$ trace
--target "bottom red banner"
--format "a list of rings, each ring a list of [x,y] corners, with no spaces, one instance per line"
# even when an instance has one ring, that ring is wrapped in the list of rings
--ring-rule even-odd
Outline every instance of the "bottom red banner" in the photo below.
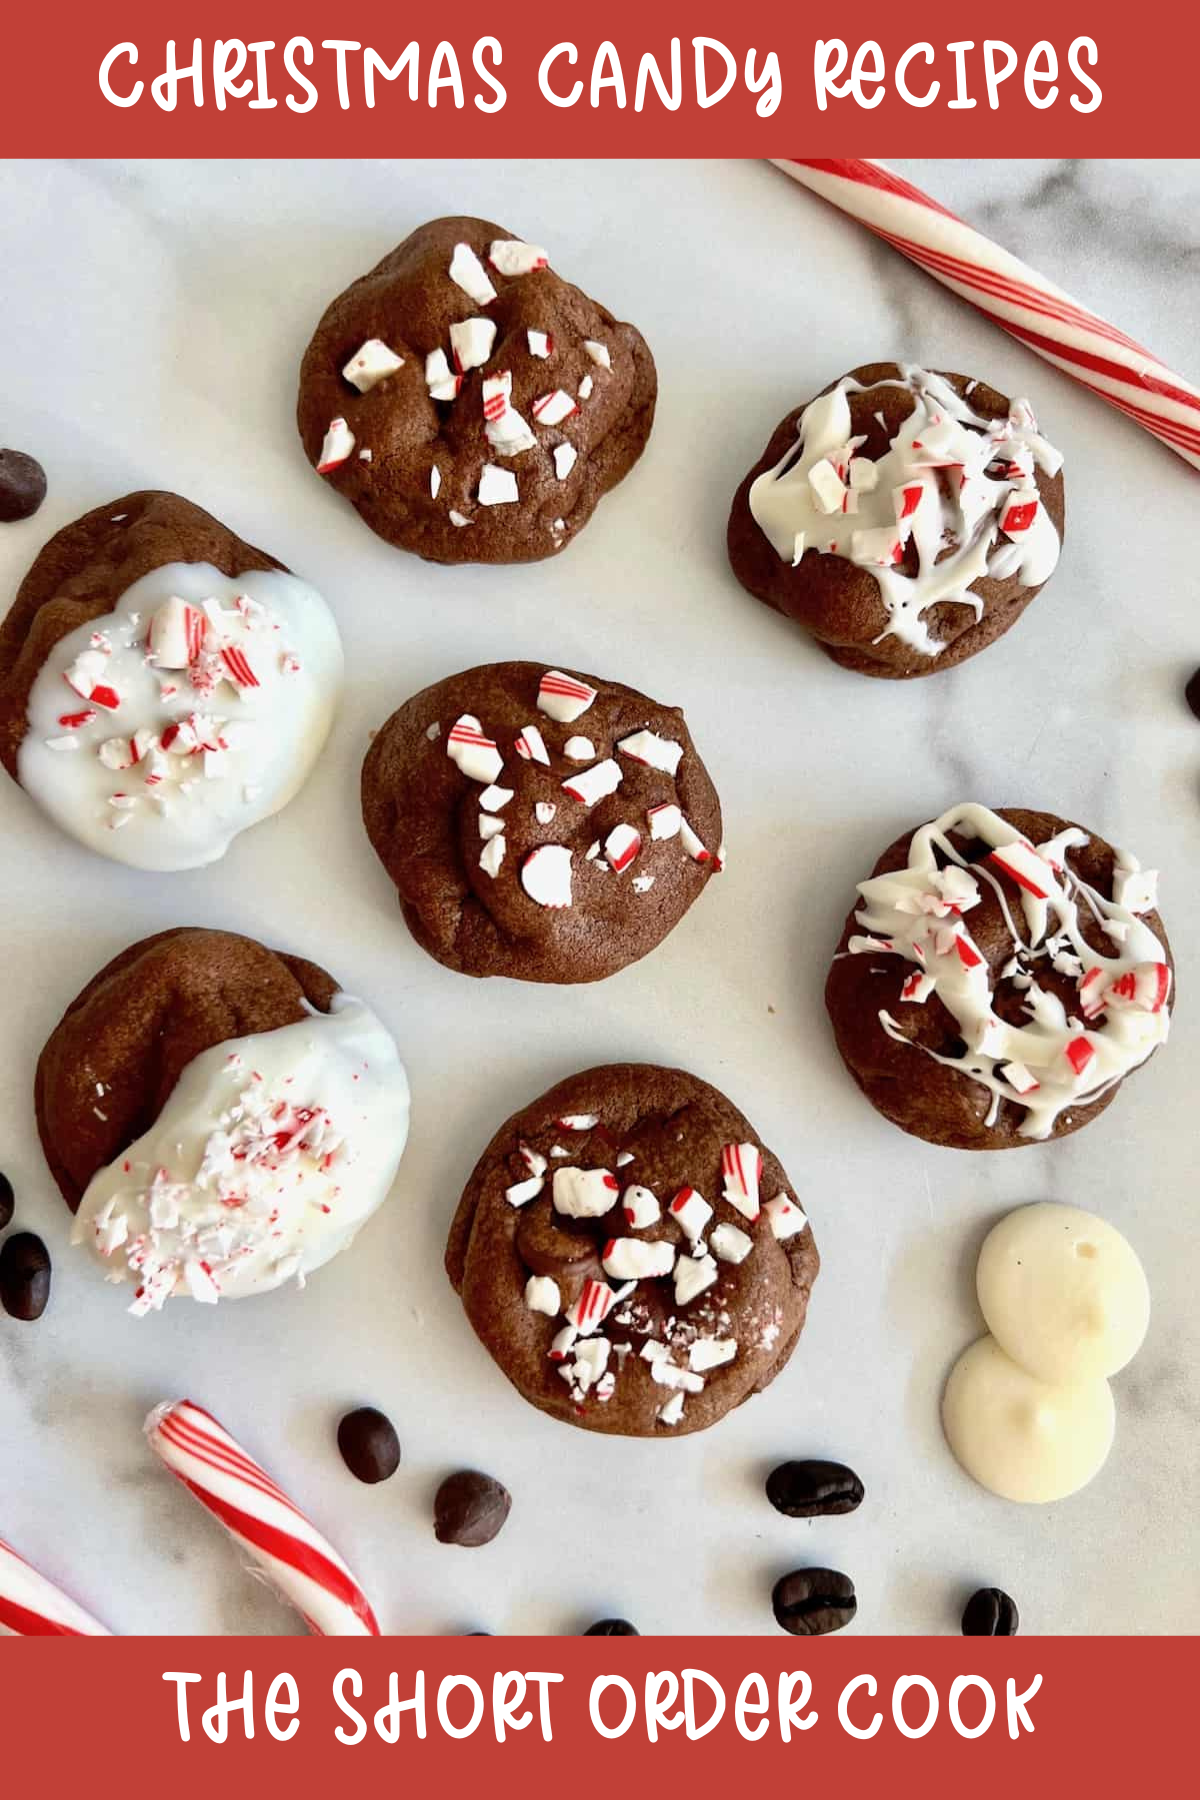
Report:
[[[3,1766],[7,1791],[22,1794],[94,1778],[98,1745],[126,1739],[117,1761],[131,1757],[181,1799],[210,1791],[214,1778],[287,1780],[299,1795],[322,1791],[333,1774],[482,1778],[501,1797],[551,1773],[598,1781],[638,1769],[682,1775],[702,1793],[747,1776],[826,1775],[859,1794],[865,1781],[887,1778],[890,1793],[927,1792],[929,1777],[969,1782],[972,1800],[1073,1787],[1106,1794],[1144,1778],[1147,1741],[1161,1767],[1185,1767],[1185,1696],[1198,1663],[1193,1639],[677,1639],[180,1639],[0,1643],[0,1715],[5,1721]]]

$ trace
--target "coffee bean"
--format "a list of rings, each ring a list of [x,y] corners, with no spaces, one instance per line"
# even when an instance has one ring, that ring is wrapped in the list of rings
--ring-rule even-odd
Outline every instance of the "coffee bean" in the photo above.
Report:
[[[472,1547],[484,1545],[496,1536],[506,1521],[511,1507],[511,1497],[506,1488],[492,1478],[476,1471],[464,1470],[448,1476],[438,1489],[434,1507],[435,1535],[440,1542]]]
[[[47,486],[45,472],[35,459],[23,453],[9,449],[0,449],[0,521],[13,522],[25,519],[37,512],[45,497]]]
[[[48,1251],[40,1238],[27,1231],[9,1236],[0,1249],[0,1303],[11,1317],[24,1321],[34,1321],[42,1315],[49,1300],[51,1281],[51,1263]]]
[[[372,1484],[386,1480],[395,1473],[401,1458],[400,1444],[394,1427],[383,1413],[372,1407],[362,1407],[347,1413],[340,1421],[337,1432],[338,1447],[348,1469],[362,1482]]]
[[[816,1459],[785,1462],[772,1471],[766,1482],[767,1498],[775,1509],[789,1517],[802,1518],[850,1513],[860,1505],[864,1497],[864,1485],[853,1471],[839,1463]]]
[[[0,1230],[6,1229],[11,1222],[14,1212],[14,1191],[10,1180],[4,1174],[0,1172]]]
[[[1009,1636],[1018,1634],[1019,1616],[1015,1602],[1003,1591],[996,1588],[987,1588],[976,1591],[967,1603],[962,1616],[962,1635],[990,1635]]]
[[[795,1570],[782,1577],[773,1588],[772,1603],[776,1622],[785,1630],[795,1635],[823,1635],[842,1629],[853,1620],[858,1606],[852,1581],[840,1572],[819,1568]]]
[[[626,1620],[618,1618],[601,1620],[588,1627],[584,1635],[607,1636],[635,1636],[640,1635],[636,1627]]]
[[[1200,719],[1200,669],[1196,670],[1187,683],[1184,691],[1186,703],[1191,711],[1196,717]]]

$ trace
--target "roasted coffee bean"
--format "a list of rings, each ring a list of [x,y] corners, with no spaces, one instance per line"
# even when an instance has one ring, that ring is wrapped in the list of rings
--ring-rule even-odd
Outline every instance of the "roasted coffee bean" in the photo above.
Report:
[[[1200,669],[1197,669],[1187,683],[1184,691],[1186,703],[1191,711],[1196,717],[1200,719]]]
[[[362,1482],[372,1484],[387,1480],[398,1468],[401,1456],[400,1444],[394,1427],[383,1413],[372,1407],[362,1407],[347,1413],[340,1421],[337,1432],[338,1446],[347,1468]]]
[[[1018,1634],[1019,1616],[1015,1602],[1003,1591],[996,1588],[987,1588],[976,1591],[967,1603],[962,1616],[962,1635],[992,1635],[1009,1636]]]
[[[14,1191],[10,1180],[4,1174],[0,1172],[0,1230],[5,1230],[12,1221],[14,1210]]]
[[[0,1248],[0,1303],[11,1317],[24,1321],[34,1321],[43,1314],[49,1299],[51,1283],[51,1263],[48,1251],[41,1239],[32,1233],[22,1232],[8,1237]]]
[[[506,1521],[511,1507],[511,1497],[506,1488],[492,1478],[477,1471],[464,1470],[451,1475],[440,1485],[435,1500],[435,1535],[440,1542],[472,1547],[484,1545],[496,1536]]]
[[[618,1618],[601,1620],[588,1627],[584,1635],[607,1636],[635,1636],[640,1635],[636,1627],[626,1620]]]
[[[47,485],[45,473],[40,464],[27,454],[9,449],[0,449],[0,521],[13,522],[25,519],[37,512],[45,497]]]
[[[823,1635],[842,1629],[854,1619],[857,1605],[853,1583],[846,1575],[829,1569],[812,1568],[794,1571],[782,1577],[773,1588],[772,1603],[776,1622],[785,1630],[795,1635]]]
[[[766,1482],[767,1498],[775,1509],[789,1517],[802,1518],[849,1513],[860,1505],[864,1497],[864,1487],[857,1475],[847,1467],[838,1463],[817,1459],[784,1462],[772,1471]]]

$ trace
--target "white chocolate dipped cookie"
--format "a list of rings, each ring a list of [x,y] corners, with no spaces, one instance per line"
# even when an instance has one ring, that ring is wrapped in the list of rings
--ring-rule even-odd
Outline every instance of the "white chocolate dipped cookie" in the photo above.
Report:
[[[284,808],[308,778],[330,730],[341,687],[343,660],[337,625],[320,595],[176,496],[135,496],[104,511],[105,536],[94,514],[70,527],[43,550],[0,634],[0,711],[10,770],[41,810],[69,835],[101,855],[137,868],[164,872],[203,866],[222,857],[235,835]],[[154,561],[175,543],[185,552],[178,559]],[[193,542],[220,557],[190,557]]]

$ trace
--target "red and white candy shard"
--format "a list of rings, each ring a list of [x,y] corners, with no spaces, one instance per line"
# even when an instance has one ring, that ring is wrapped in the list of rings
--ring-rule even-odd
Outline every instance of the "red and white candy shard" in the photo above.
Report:
[[[688,856],[697,862],[704,863],[711,860],[710,853],[686,818],[682,818],[680,826],[680,841]]]
[[[852,533],[850,556],[855,563],[864,566],[889,567],[903,561],[904,545],[895,530],[884,527],[857,530]]]
[[[524,1292],[525,1304],[529,1309],[553,1317],[557,1316],[561,1306],[561,1297],[558,1285],[551,1277],[531,1275],[526,1284]]]
[[[477,492],[477,497],[480,504],[488,506],[510,504],[519,500],[519,491],[516,477],[513,472],[491,464],[485,464],[481,471]]]
[[[591,707],[597,696],[597,690],[578,678],[556,670],[548,670],[540,679],[537,700],[539,709],[557,722],[572,723]]]
[[[923,1004],[934,990],[935,984],[932,976],[918,970],[905,979],[901,992],[901,1000],[910,1003]]]
[[[735,1265],[740,1264],[749,1254],[753,1247],[753,1241],[750,1236],[731,1224],[721,1223],[712,1229],[709,1238],[709,1248],[718,1259]]]
[[[481,812],[478,821],[479,836],[486,841],[501,834],[504,830],[504,822],[502,818],[489,814]]]
[[[662,1212],[654,1192],[643,1185],[634,1184],[625,1189],[621,1202],[623,1215],[628,1226],[635,1230],[643,1230],[658,1222]]]
[[[712,1208],[694,1188],[686,1186],[678,1191],[669,1206],[669,1213],[693,1245],[699,1241],[712,1215]]]
[[[589,762],[595,759],[596,751],[594,743],[590,738],[580,735],[573,735],[566,740],[563,749],[563,754],[568,760],[576,762]]]
[[[1034,523],[1039,504],[1036,487],[1026,487],[1018,490],[1011,495],[1000,520],[1000,529],[1010,538],[1022,536],[1030,531]]]
[[[773,1236],[778,1240],[785,1241],[803,1231],[808,1223],[806,1215],[786,1194],[782,1193],[765,1203],[763,1210],[767,1216]]]
[[[7,1543],[0,1539],[0,1635],[24,1637],[61,1636],[110,1636],[107,1629],[30,1565]]]
[[[535,761],[545,766],[549,766],[550,758],[539,728],[532,725],[523,727],[513,746],[522,759]]]
[[[436,464],[431,467],[430,476],[430,489],[431,497],[436,499],[440,490],[442,479],[440,470]]]
[[[548,334],[542,331],[529,328],[527,332],[527,341],[529,352],[532,356],[542,359],[547,359],[552,353],[552,340]]]
[[[337,417],[331,421],[324,438],[317,466],[317,472],[324,474],[344,464],[353,452],[356,440],[344,417]]]
[[[560,482],[565,480],[574,466],[577,459],[578,453],[574,446],[568,443],[561,443],[554,447],[553,455],[556,477]]]
[[[463,289],[476,304],[486,305],[496,298],[496,291],[476,253],[468,244],[461,242],[455,245],[449,269],[450,279]]]
[[[534,400],[531,407],[532,415],[537,423],[544,426],[554,426],[560,424],[578,410],[576,400],[562,389],[557,389]]]
[[[571,851],[567,847],[556,845],[543,845],[532,850],[522,863],[520,875],[522,887],[529,897],[544,908],[559,909],[572,905]]]
[[[651,731],[644,729],[618,742],[616,748],[619,753],[671,776],[675,776],[683,753],[682,745],[672,740],[666,739]]]
[[[1167,1004],[1171,989],[1171,969],[1165,962],[1143,963],[1126,970],[1107,986],[1104,998],[1109,1005],[1128,1006],[1153,1014],[1160,1012]]]
[[[655,841],[667,840],[679,834],[683,822],[680,808],[674,803],[664,803],[650,808],[647,813],[651,839]]]
[[[228,676],[238,688],[256,688],[261,685],[245,652],[239,645],[224,645],[220,651],[220,656]]]
[[[846,489],[837,471],[828,458],[821,458],[809,469],[808,480],[818,512],[827,515],[841,511]]]
[[[361,393],[367,393],[383,380],[404,366],[404,359],[398,356],[380,339],[374,338],[366,341],[344,367],[342,371],[343,377]]]
[[[609,349],[604,343],[594,340],[583,340],[583,348],[593,362],[607,370],[611,370],[612,364]]]
[[[574,1326],[568,1325],[561,1329],[552,1340],[550,1349],[548,1353],[550,1360],[557,1362],[563,1361],[571,1351],[578,1338],[578,1331]]]
[[[1064,1054],[1076,1076],[1081,1077],[1093,1060],[1096,1054],[1095,1048],[1085,1035],[1071,1038],[1066,1045]]]
[[[460,372],[483,366],[491,356],[497,327],[494,321],[479,316],[450,324],[449,333],[452,353],[456,369]]]
[[[562,1166],[553,1171],[552,1196],[555,1210],[569,1217],[582,1218],[602,1217],[612,1209],[619,1192],[619,1183],[614,1175],[604,1169],[583,1169],[573,1166]]]
[[[483,872],[493,879],[497,877],[506,855],[506,840],[502,832],[490,837],[485,844],[479,858],[479,865]]]
[[[341,1557],[307,1517],[208,1411],[192,1402],[180,1401],[157,1407],[146,1420],[145,1431],[151,1449],[202,1506],[218,1520],[274,1591],[296,1609],[314,1634],[337,1636],[379,1636],[380,1628],[365,1593]]]
[[[564,1115],[557,1119],[556,1123],[560,1129],[573,1132],[586,1132],[594,1129],[599,1122],[598,1114],[581,1114]]]
[[[501,787],[493,784],[488,786],[479,797],[479,804],[483,810],[493,812],[500,812],[512,800],[515,790]]]
[[[679,1256],[673,1274],[676,1305],[685,1306],[716,1283],[719,1273],[717,1264],[711,1255],[705,1254],[699,1257]]]
[[[641,836],[633,827],[623,823],[615,827],[605,840],[604,851],[611,869],[620,874],[634,862],[641,848]]]
[[[83,698],[108,711],[117,711],[121,700],[108,677],[109,663],[107,653],[101,650],[85,650],[74,659],[65,672],[65,679],[68,685]]]
[[[578,397],[582,400],[590,399],[594,386],[594,379],[590,374],[586,374],[579,383],[577,389]]]
[[[157,608],[151,617],[147,637],[147,647],[157,667],[169,670],[185,670],[199,657],[204,645],[209,622],[203,610],[178,597],[170,597]]]
[[[1046,862],[1030,844],[1023,840],[1017,840],[991,851],[987,859],[992,864],[1006,873],[1021,887],[1038,899],[1048,899],[1055,885],[1053,874]]]
[[[461,715],[447,736],[446,747],[447,754],[465,776],[480,783],[493,784],[503,769],[503,759],[495,742],[485,735],[478,719],[471,715]]]
[[[544,1186],[543,1172],[539,1171],[523,1181],[509,1186],[505,1191],[505,1200],[515,1208],[519,1208],[530,1202],[540,1194]]]
[[[600,800],[615,792],[622,782],[622,773],[617,762],[609,757],[563,782],[562,787],[569,796],[590,808]]]
[[[653,1381],[662,1386],[685,1393],[697,1393],[703,1391],[705,1384],[702,1378],[690,1369],[681,1368],[670,1360],[669,1353],[652,1358],[650,1372]]]
[[[539,246],[514,239],[493,241],[490,248],[489,260],[499,273],[507,277],[518,277],[547,266],[548,260],[546,251]]]
[[[525,1142],[521,1142],[518,1146],[518,1152],[532,1175],[539,1176],[544,1175],[548,1167],[548,1162],[546,1157]]]
[[[689,1347],[689,1367],[693,1372],[704,1373],[733,1361],[737,1353],[737,1339],[697,1338]]]
[[[425,380],[431,399],[445,401],[455,400],[461,388],[463,377],[452,371],[444,350],[439,348],[427,354],[425,362]]]
[[[684,1397],[682,1392],[675,1392],[659,1410],[657,1416],[660,1423],[669,1426],[673,1426],[679,1423],[683,1415],[684,1407]]]
[[[1037,1079],[1023,1063],[1007,1060],[998,1071],[1017,1093],[1023,1095],[1037,1090],[1040,1084]]]
[[[726,1201],[751,1222],[758,1217],[760,1209],[759,1187],[762,1165],[761,1151],[752,1143],[724,1145],[722,1154],[723,1194]]]
[[[1113,895],[1116,905],[1135,915],[1143,915],[1156,909],[1158,897],[1158,873],[1154,870],[1145,870],[1132,861],[1123,862],[1118,859],[1113,878]]]
[[[566,1311],[565,1316],[569,1324],[582,1334],[590,1334],[598,1329],[614,1306],[616,1297],[614,1291],[607,1283],[587,1278],[577,1299]]]
[[[552,802],[535,802],[534,815],[538,824],[547,825],[552,822],[557,813],[557,808]]]
[[[674,1247],[669,1242],[658,1241],[652,1242],[636,1238],[609,1239],[603,1248],[601,1260],[605,1273],[617,1280],[637,1280],[658,1278],[670,1274],[674,1266],[676,1254]]]

